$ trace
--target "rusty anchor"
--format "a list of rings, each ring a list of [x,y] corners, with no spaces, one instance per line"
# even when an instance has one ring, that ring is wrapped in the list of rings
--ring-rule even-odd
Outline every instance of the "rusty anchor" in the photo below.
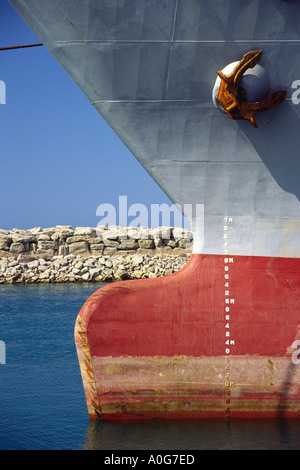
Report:
[[[285,90],[279,90],[271,93],[263,100],[256,102],[247,102],[247,96],[245,91],[240,84],[242,78],[244,73],[247,69],[252,68],[257,65],[263,52],[259,50],[249,52],[244,55],[242,60],[237,64],[229,75],[225,75],[222,71],[218,70],[217,73],[221,80],[218,92],[216,96],[216,100],[230,118],[235,120],[242,119],[250,121],[253,126],[257,127],[255,120],[256,115],[267,110],[280,105],[285,98],[287,91]]]

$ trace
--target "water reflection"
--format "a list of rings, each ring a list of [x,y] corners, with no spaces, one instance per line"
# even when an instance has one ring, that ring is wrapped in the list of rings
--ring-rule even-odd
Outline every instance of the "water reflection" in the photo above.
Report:
[[[151,421],[126,424],[122,423],[110,423],[90,421],[87,431],[86,441],[83,447],[86,450],[206,450],[276,450],[300,450],[300,420],[269,420],[232,420],[228,422],[221,420],[182,421],[178,422],[170,421]]]

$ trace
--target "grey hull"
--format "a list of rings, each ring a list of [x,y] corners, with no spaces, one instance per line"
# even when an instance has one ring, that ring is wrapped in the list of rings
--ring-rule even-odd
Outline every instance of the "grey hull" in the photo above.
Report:
[[[87,97],[91,103],[116,132],[144,167],[172,200],[184,209],[185,205],[204,205],[204,235],[192,216],[190,220],[195,232],[195,253],[222,254],[224,250],[224,217],[233,218],[229,251],[236,255],[300,257],[300,172],[299,129],[300,107],[297,103],[295,84],[300,77],[300,5],[298,1],[230,0],[60,0],[10,0],[11,3]],[[214,107],[212,93],[217,71],[230,63],[241,59],[244,53],[255,49],[263,50],[261,64],[269,75],[272,90],[287,89],[287,98],[282,105],[259,116],[257,120],[258,128],[254,129],[249,122],[231,120]]]

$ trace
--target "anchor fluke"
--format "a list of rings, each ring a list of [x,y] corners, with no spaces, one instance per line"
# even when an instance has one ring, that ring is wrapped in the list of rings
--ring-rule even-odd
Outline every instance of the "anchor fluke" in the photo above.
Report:
[[[258,127],[255,120],[257,114],[278,106],[283,102],[286,96],[286,90],[280,90],[270,93],[263,99],[252,102],[247,100],[247,93],[245,88],[240,84],[248,69],[253,68],[258,64],[262,54],[260,50],[247,52],[240,61],[234,64],[233,70],[228,73],[223,72],[228,68],[216,71],[220,81],[218,86],[218,90],[215,97],[215,101],[218,107],[223,111],[232,119],[237,120],[241,119],[248,120],[254,127]]]

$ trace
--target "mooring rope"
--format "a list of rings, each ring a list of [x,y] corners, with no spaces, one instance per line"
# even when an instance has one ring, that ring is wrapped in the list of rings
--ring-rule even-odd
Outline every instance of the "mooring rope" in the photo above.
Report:
[[[35,44],[31,44],[15,46],[5,47],[0,47],[0,51],[10,50],[15,49],[25,48],[32,47],[43,46],[43,44],[41,43],[37,43]]]

